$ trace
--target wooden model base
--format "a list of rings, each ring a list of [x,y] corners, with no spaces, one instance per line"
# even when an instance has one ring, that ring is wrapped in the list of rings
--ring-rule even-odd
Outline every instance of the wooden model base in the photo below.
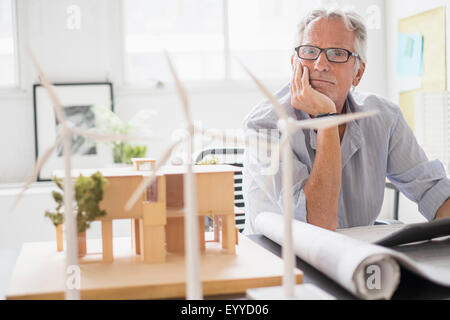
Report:
[[[80,260],[81,280],[81,299],[149,299],[180,298],[185,297],[185,260],[183,255],[168,253],[166,263],[147,264],[132,250],[129,238],[115,238],[114,242],[115,260],[110,263],[103,263],[101,254],[89,254]],[[219,242],[206,242],[206,252],[201,255],[201,272],[204,296],[234,294],[243,294],[249,288],[281,285],[284,261],[239,233],[239,244],[236,248],[236,254],[226,254]],[[65,287],[65,252],[56,252],[56,242],[37,242],[35,243],[25,243],[18,258],[6,295],[6,299],[63,299]],[[101,240],[88,240],[88,248],[94,246],[101,248]],[[302,282],[303,274],[300,270],[296,270],[297,284]]]

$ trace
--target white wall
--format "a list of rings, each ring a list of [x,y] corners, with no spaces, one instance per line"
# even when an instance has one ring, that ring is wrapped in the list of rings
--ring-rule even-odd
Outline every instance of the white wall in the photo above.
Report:
[[[386,2],[385,12],[386,32],[385,38],[386,40],[386,55],[387,71],[386,75],[387,85],[387,97],[398,104],[399,98],[399,87],[397,82],[396,65],[397,36],[398,30],[398,20],[415,14],[442,6],[447,6],[446,32],[447,44],[450,44],[450,1],[446,0],[430,0],[426,1],[416,0],[391,0]],[[414,222],[425,221],[425,218],[418,212],[417,205],[402,195],[400,195],[399,214],[400,220],[407,222]],[[450,85],[450,51],[447,46],[447,90]]]
[[[155,132],[162,138],[161,142],[148,146],[149,156],[158,157],[169,139],[171,132],[182,124],[181,107],[175,94],[171,88],[139,90],[127,88],[122,85],[122,58],[121,5],[120,0],[71,0],[17,0],[20,65],[20,90],[11,92],[0,92],[0,149],[6,156],[0,157],[0,182],[17,182],[24,181],[34,165],[34,129],[32,95],[32,84],[37,82],[37,76],[25,52],[25,47],[30,47],[52,82],[112,81],[115,87],[115,103],[116,111],[124,120],[128,120],[137,110],[144,108],[154,108],[159,112],[155,124]],[[205,126],[223,128],[240,128],[243,119],[253,106],[263,98],[253,84],[225,83],[216,83],[212,85],[206,84],[188,85],[194,119],[202,120]],[[384,44],[384,28],[382,23],[380,30],[369,30],[369,61],[364,78],[360,85],[361,90],[374,92],[381,95],[386,95],[387,90],[383,72],[385,65]],[[82,11],[81,29],[74,31],[66,28],[66,7],[72,4],[78,4]],[[337,1],[341,4],[355,3],[355,7],[363,16],[369,5],[377,4],[384,12],[384,0],[366,0],[362,1]],[[290,79],[265,82],[273,91]]]
[[[161,142],[148,147],[150,157],[158,157],[169,140],[171,132],[183,124],[180,101],[172,89],[130,89],[122,85],[122,38],[120,30],[120,1],[114,0],[79,1],[45,0],[36,1],[18,0],[18,18],[20,61],[22,67],[20,71],[21,81],[19,90],[0,93],[0,144],[5,156],[0,158],[0,182],[23,182],[33,167],[35,155],[34,144],[34,128],[32,94],[32,84],[38,80],[24,49],[29,46],[52,82],[112,81],[114,85],[115,101],[115,111],[125,120],[130,119],[134,113],[143,108],[152,108],[159,112],[154,122],[156,135],[161,138]],[[251,83],[245,85],[217,83],[207,88],[198,85],[188,86],[192,109],[193,117],[202,120],[207,126],[222,128],[239,128],[246,114],[263,97]],[[65,29],[65,7],[76,2],[82,9],[82,28],[76,31]],[[278,81],[269,85],[274,91],[284,81]]]
[[[367,62],[364,76],[357,89],[363,91],[376,93],[385,97],[387,93],[386,72],[386,56],[384,53],[386,49],[385,40],[385,23],[384,18],[385,4],[384,0],[375,1],[369,0],[363,1],[338,1],[339,4],[343,6],[353,6],[355,10],[363,16],[366,16],[368,8],[375,6],[379,7],[381,15],[380,16],[379,28],[368,28],[367,57]]]

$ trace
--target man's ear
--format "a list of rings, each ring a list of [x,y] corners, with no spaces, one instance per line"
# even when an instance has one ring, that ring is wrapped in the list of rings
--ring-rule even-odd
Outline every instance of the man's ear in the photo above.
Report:
[[[294,69],[294,62],[295,54],[294,52],[291,56],[291,65],[293,71]]]
[[[365,69],[365,63],[361,61],[360,64],[360,68],[359,68],[354,76],[352,83],[352,84],[355,88],[360,82],[364,73]]]

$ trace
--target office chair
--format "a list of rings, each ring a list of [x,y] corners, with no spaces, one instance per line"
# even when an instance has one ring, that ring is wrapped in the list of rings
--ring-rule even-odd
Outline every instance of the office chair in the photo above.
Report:
[[[242,190],[242,171],[238,171],[234,173],[234,188],[235,212],[236,226],[241,233],[244,229],[245,219],[244,202]],[[227,155],[231,155],[235,158],[242,158],[244,152],[244,148],[212,148],[200,152],[196,159],[195,163],[199,163],[207,157],[209,156],[220,157],[224,157]],[[238,159],[238,161],[234,162],[221,161],[221,159],[218,159],[220,164],[225,164],[232,165],[238,167],[243,167],[243,159]],[[207,218],[205,227],[207,226],[209,227],[213,225],[211,219]]]
[[[395,194],[394,197],[394,201],[393,218],[394,220],[398,220],[399,214],[399,191],[390,181],[386,181],[385,186],[387,188],[394,190]]]

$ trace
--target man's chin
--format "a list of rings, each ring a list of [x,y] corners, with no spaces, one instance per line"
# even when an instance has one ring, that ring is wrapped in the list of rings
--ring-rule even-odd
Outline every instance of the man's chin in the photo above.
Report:
[[[329,97],[330,99],[332,95],[330,91],[323,87],[313,87],[315,90]]]

